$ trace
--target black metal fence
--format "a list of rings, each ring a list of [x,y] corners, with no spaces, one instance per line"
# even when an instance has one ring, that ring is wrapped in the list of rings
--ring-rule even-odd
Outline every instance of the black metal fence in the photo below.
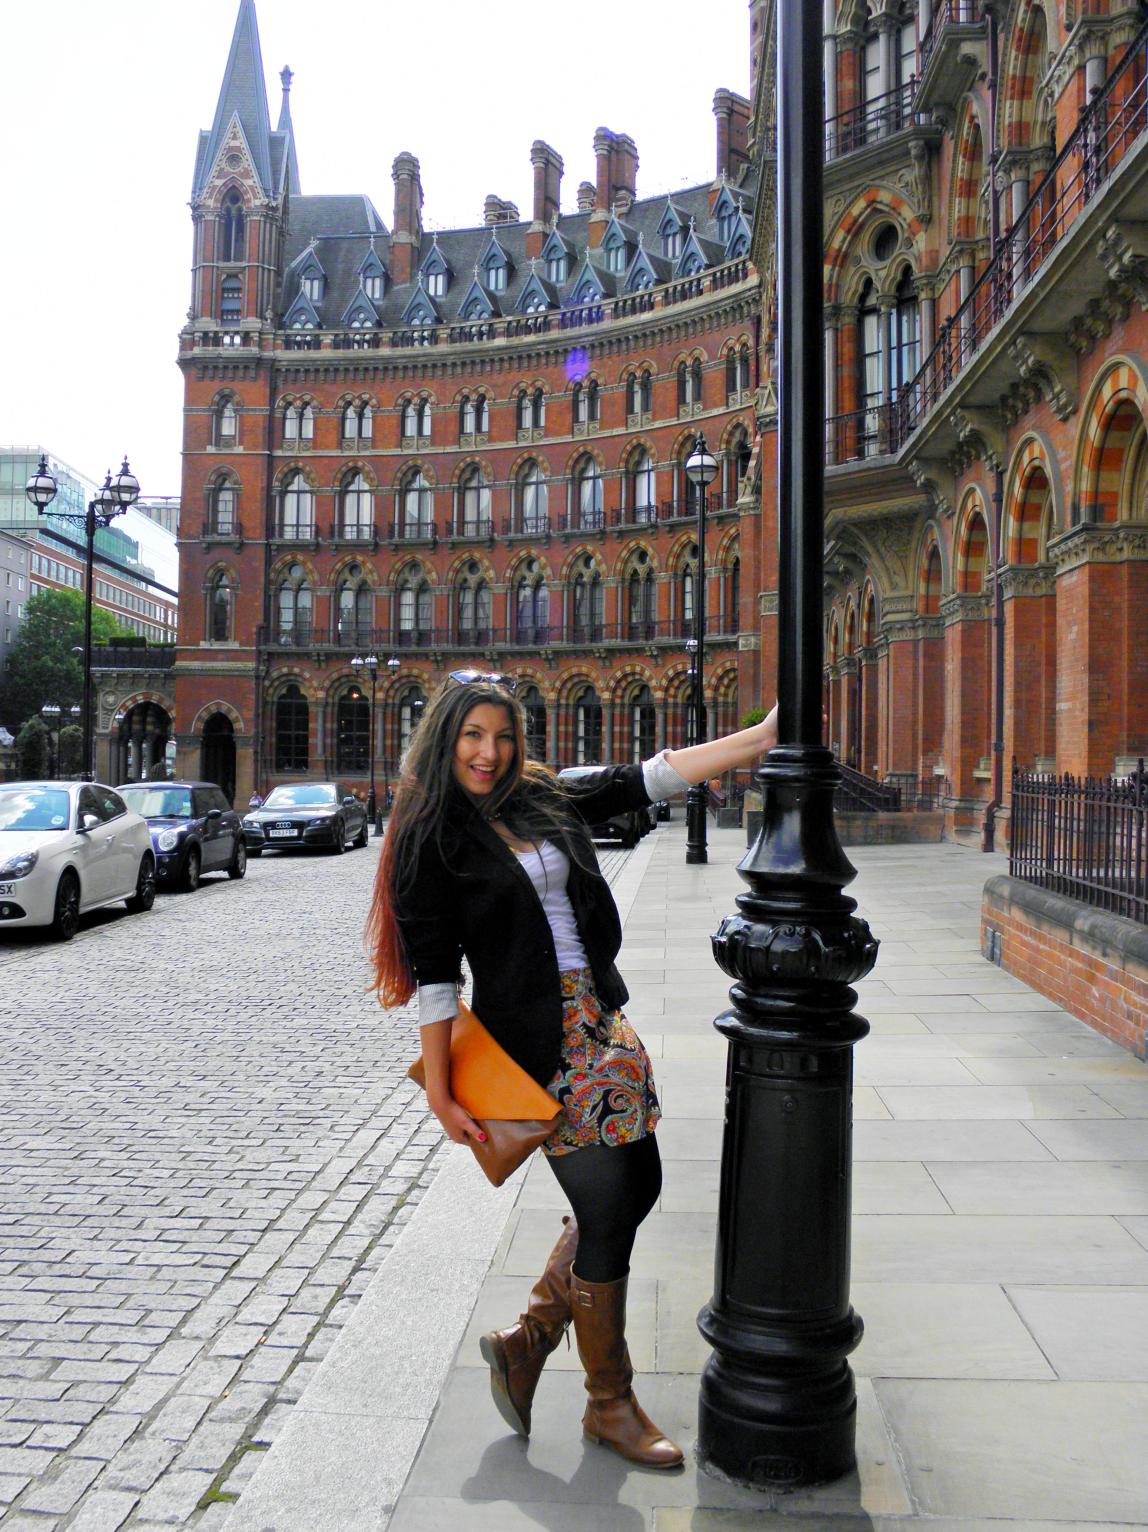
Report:
[[[1012,782],[1010,874],[1025,881],[1082,902],[1148,924],[1148,776],[1141,758],[1136,771],[1126,778],[1085,778],[1036,774],[1014,768]]]

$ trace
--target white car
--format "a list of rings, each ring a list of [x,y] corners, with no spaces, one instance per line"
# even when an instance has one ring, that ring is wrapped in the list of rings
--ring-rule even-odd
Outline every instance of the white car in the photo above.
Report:
[[[132,913],[151,909],[156,893],[155,861],[148,824],[113,789],[98,783],[40,781],[0,784],[0,929],[49,925],[61,941],[75,936],[81,914],[123,899]]]

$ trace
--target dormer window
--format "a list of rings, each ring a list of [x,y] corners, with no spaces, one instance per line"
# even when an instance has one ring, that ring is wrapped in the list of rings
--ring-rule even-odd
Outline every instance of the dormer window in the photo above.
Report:
[[[536,289],[526,296],[523,312],[530,314],[545,312],[549,306],[543,293]]]
[[[440,297],[445,296],[447,289],[447,276],[445,271],[434,271],[427,274],[426,281],[426,287],[428,294],[432,297]]]
[[[324,291],[325,279],[322,273],[314,270],[310,270],[302,277],[301,289],[305,297],[313,303],[321,301]]]
[[[382,272],[367,274],[363,280],[363,288],[366,296],[373,302],[377,302],[383,299],[384,295],[385,279]]]
[[[614,273],[621,273],[625,271],[626,265],[626,248],[623,242],[619,241],[606,248],[605,253],[606,269]]]
[[[487,265],[485,273],[486,277],[486,285],[491,291],[498,292],[505,291],[507,286],[507,267],[503,262],[493,261]]]
[[[546,272],[547,280],[556,284],[564,283],[567,278],[567,264],[565,256],[559,253],[551,255],[546,262]]]
[[[681,256],[683,240],[682,230],[678,228],[671,228],[666,230],[663,239],[663,253],[665,257],[675,260]]]
[[[719,213],[717,220],[717,227],[719,239],[723,245],[727,243],[733,231],[735,220],[735,214],[732,209],[726,208]]]

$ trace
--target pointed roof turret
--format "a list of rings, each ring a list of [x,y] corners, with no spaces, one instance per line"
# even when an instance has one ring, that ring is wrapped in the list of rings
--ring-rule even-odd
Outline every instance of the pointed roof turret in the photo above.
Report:
[[[294,72],[286,65],[280,74],[282,90],[281,109],[277,129],[273,137],[272,149],[275,157],[282,159],[277,175],[281,186],[292,196],[300,196],[300,186],[298,166],[290,108],[290,93]]]
[[[218,157],[232,120],[238,119],[262,189],[269,197],[273,192],[270,116],[254,0],[241,0],[212,128],[202,146],[194,190],[197,195],[202,191]]]

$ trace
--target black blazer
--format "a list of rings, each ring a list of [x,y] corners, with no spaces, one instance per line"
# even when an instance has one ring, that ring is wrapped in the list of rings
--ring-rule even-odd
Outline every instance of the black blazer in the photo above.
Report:
[[[473,1010],[494,1037],[539,1084],[548,1085],[559,1065],[562,1036],[561,988],[553,937],[540,900],[518,857],[459,791],[449,813],[441,852],[433,839],[424,846],[411,888],[399,895],[397,913],[403,940],[417,984],[458,983],[461,977],[460,958],[465,956],[474,980]],[[560,784],[576,820],[563,845],[571,864],[567,890],[600,1002],[606,1010],[622,1006],[629,996],[614,962],[621,944],[621,922],[610,890],[599,869],[587,825],[648,804],[641,765],[609,767]]]

